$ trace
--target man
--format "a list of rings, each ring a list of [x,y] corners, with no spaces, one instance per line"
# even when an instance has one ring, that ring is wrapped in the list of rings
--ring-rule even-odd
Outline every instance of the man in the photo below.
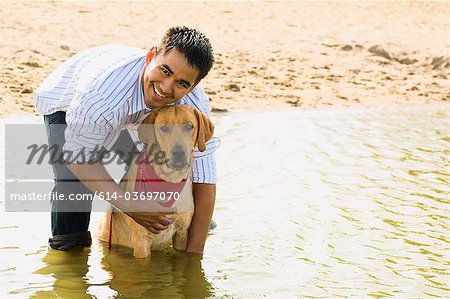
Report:
[[[122,129],[139,124],[153,109],[172,104],[187,104],[209,115],[209,106],[208,99],[198,84],[207,74],[211,68],[214,60],[210,41],[199,30],[183,27],[175,27],[168,30],[157,48],[153,48],[147,53],[140,49],[118,46],[106,46],[91,49],[74,56],[57,68],[39,87],[34,97],[36,107],[44,116],[50,145],[61,145],[54,154],[60,156],[68,152],[73,155],[64,155],[66,163],[53,164],[55,179],[54,191],[61,194],[103,192],[115,194],[118,199],[112,203],[117,208],[154,233],[158,233],[170,226],[170,219],[166,216],[171,210],[162,210],[156,202],[152,212],[135,212],[134,202],[124,200],[124,191],[120,189],[98,158],[98,149],[102,148],[108,151],[120,149],[123,154],[131,151],[132,139],[127,131]],[[192,253],[202,253],[214,208],[216,174],[214,152],[218,145],[218,140],[214,138],[208,142],[206,151],[200,154],[197,150],[194,155],[193,172],[193,189],[195,209],[190,229],[186,251]],[[79,204],[75,208],[78,212],[68,212],[68,201],[53,201],[52,202],[51,222],[53,237],[49,239],[49,244],[53,249],[68,250],[76,246],[91,246],[91,238],[88,228],[90,216],[91,202]],[[131,161],[131,156],[122,157],[127,163]]]

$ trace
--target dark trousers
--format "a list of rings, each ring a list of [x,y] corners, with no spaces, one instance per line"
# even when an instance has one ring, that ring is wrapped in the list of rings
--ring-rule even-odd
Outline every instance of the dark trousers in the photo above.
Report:
[[[76,246],[90,246],[92,241],[89,231],[88,231],[92,201],[65,201],[53,200],[51,204],[51,229],[53,237],[49,239],[49,244],[52,248],[64,250],[70,249]],[[54,174],[55,184],[53,191],[64,195],[67,199],[70,194],[93,194],[68,168],[64,163],[53,163],[52,165]],[[64,133],[67,126],[65,112],[56,112],[52,114],[43,116],[47,131],[49,148],[55,145],[54,150],[51,154],[54,157],[62,157],[62,149],[65,142],[65,137]],[[120,156],[120,157],[128,168],[134,156],[137,152],[133,141],[127,130],[123,130],[113,147],[110,151]],[[72,212],[67,212],[71,210],[75,210]]]

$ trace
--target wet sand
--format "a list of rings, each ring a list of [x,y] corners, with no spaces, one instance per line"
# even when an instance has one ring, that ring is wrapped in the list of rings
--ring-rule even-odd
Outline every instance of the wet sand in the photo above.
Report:
[[[450,101],[450,20],[450,4],[446,2],[264,2],[171,2],[167,3],[127,2],[27,2],[0,2],[0,8],[2,45],[0,49],[0,115],[23,112],[37,114],[32,102],[32,94],[39,84],[56,66],[76,53],[94,46],[113,43],[148,48],[157,43],[165,30],[173,25],[184,25],[197,27],[209,36],[215,50],[216,62],[212,71],[202,83],[210,98],[213,110],[272,109],[295,107],[300,109],[421,105],[448,105]]]

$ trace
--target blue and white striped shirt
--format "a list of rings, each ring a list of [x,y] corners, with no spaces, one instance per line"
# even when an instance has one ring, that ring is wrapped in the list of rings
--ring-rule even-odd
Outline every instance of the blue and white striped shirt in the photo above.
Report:
[[[118,138],[122,129],[128,128],[133,138],[133,129],[152,111],[145,104],[142,86],[142,76],[145,66],[146,51],[141,49],[115,45],[108,45],[87,50],[72,57],[57,68],[48,76],[36,91],[34,98],[35,105],[38,111],[45,115],[51,114],[58,111],[66,111],[67,128],[65,132],[66,141],[63,150],[71,152],[73,157],[78,157],[70,162],[82,162],[80,153],[84,152],[84,157],[88,160],[92,159],[99,148],[104,147],[110,150]],[[206,150],[202,152],[195,150],[192,171],[193,183],[216,183],[216,166],[214,152],[220,144],[219,140],[214,137],[206,143]],[[198,84],[194,90],[174,104],[184,104],[196,108],[210,117],[209,99]]]

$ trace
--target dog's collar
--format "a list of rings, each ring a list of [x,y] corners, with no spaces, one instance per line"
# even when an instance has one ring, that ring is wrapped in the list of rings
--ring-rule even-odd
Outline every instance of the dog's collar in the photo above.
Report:
[[[144,192],[146,197],[150,197],[150,193],[155,196],[156,192],[162,196],[165,196],[163,202],[159,204],[166,207],[172,207],[176,200],[175,198],[178,198],[175,193],[178,195],[182,192],[187,180],[185,179],[178,183],[173,183],[167,182],[159,178],[150,164],[148,158],[146,151],[143,151],[140,157],[136,176],[135,185],[134,191],[140,194]],[[164,193],[164,195],[160,194]]]

